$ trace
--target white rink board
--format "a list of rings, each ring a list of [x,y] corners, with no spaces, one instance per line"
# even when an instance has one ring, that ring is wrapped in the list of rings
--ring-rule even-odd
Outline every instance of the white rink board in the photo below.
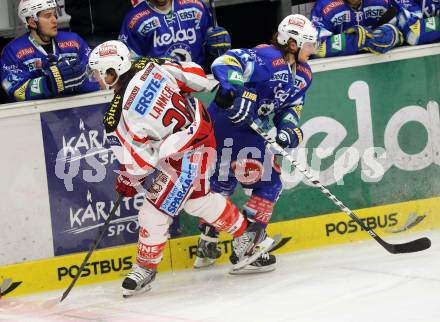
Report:
[[[75,287],[64,302],[51,308],[50,301],[62,295],[60,291],[25,297],[0,300],[0,321],[50,322],[55,321],[92,321],[111,322],[134,321],[157,322],[390,322],[438,322],[440,315],[439,297],[440,293],[440,278],[438,272],[440,265],[440,230],[387,239],[393,242],[402,242],[422,236],[431,237],[433,244],[432,248],[420,253],[396,255],[389,254],[373,240],[278,256],[278,267],[276,271],[259,275],[235,276],[227,275],[228,265],[221,265],[205,270],[189,270],[158,274],[151,292],[127,299],[121,298],[120,281],[91,286]]]

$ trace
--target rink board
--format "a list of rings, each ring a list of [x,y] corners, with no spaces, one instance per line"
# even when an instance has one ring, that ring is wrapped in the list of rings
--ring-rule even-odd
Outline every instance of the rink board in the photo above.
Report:
[[[334,213],[324,215],[270,224],[268,230],[270,235],[281,233],[283,237],[279,248],[273,252],[276,254],[285,253],[324,246],[339,244],[370,239],[369,235],[365,232],[344,213]],[[60,296],[76,274],[79,266],[85,257],[85,252],[73,255],[58,256],[54,258],[0,267],[0,286],[4,280],[10,280],[10,287],[16,287],[8,293],[8,288],[1,290],[5,298],[32,293],[60,289]],[[440,207],[440,197],[387,205],[362,209],[355,211],[359,218],[363,218],[370,227],[382,236],[397,235],[401,233],[392,233],[403,227],[410,216],[424,216],[422,220],[408,231],[415,231],[440,228],[440,217],[437,212]],[[136,254],[136,246],[134,244],[95,251],[77,283],[79,285],[96,283],[119,279],[128,272]],[[159,267],[159,272],[186,269],[192,269],[198,236],[191,236],[170,240],[162,262]],[[221,234],[222,257],[217,262],[226,263],[231,251],[231,238],[225,234]],[[382,252],[386,251],[378,245],[377,251]],[[409,241],[412,235],[407,234]]]

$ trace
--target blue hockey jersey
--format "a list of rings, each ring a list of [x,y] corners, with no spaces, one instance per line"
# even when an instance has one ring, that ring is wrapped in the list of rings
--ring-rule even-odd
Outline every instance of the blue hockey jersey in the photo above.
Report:
[[[399,7],[400,11],[398,16],[399,20],[399,27],[404,34],[407,42],[412,45],[423,44],[440,41],[440,0],[394,0]]]
[[[213,24],[211,15],[205,3],[200,0],[172,0],[172,9],[169,14],[165,14],[150,6],[147,1],[141,3],[130,11],[125,18],[120,32],[119,39],[127,45],[135,56],[166,57],[171,57],[180,61],[192,61],[203,66],[205,59],[205,46],[207,31]]]
[[[242,86],[256,90],[258,98],[258,108],[255,112],[264,127],[268,127],[271,117],[276,127],[290,121],[298,127],[306,93],[312,81],[312,73],[309,64],[297,64],[294,70],[287,64],[280,51],[270,45],[264,45],[251,49],[236,49],[227,51],[225,55],[219,57],[213,62],[212,69],[213,74],[224,90],[237,92]],[[213,191],[228,194],[232,194],[237,183],[237,177],[236,173],[238,165],[247,164],[252,165],[254,173],[259,173],[254,180],[245,180],[241,178],[241,183],[244,187],[253,189],[253,195],[263,198],[272,202],[276,201],[282,188],[278,170],[274,171],[273,156],[268,152],[266,153],[265,141],[247,125],[237,126],[228,119],[224,110],[217,106],[214,100],[209,107],[209,112],[213,121],[217,145],[218,160],[216,170],[210,180]],[[231,161],[225,166],[229,169],[224,169],[223,154],[225,145],[231,149]],[[257,152],[250,156],[243,156],[243,151],[249,151],[250,148]],[[221,173],[227,173],[226,178]]]
[[[28,33],[7,44],[2,53],[1,58],[1,80],[2,86],[11,100],[19,101],[48,98],[53,96],[52,92],[48,89],[47,77],[44,72],[53,62],[48,60],[48,56],[45,50]],[[53,53],[55,60],[68,59],[78,59],[87,66],[90,49],[81,37],[74,33],[59,31],[57,35],[53,40]],[[100,89],[98,81],[86,79],[78,92],[83,93],[95,91]]]
[[[311,20],[318,31],[318,38],[321,44],[317,57],[325,57],[354,54],[360,51],[356,34],[344,33],[350,28],[356,25],[367,26],[371,26],[375,24],[390,7],[394,5],[392,0],[363,0],[357,10],[353,9],[343,0],[317,0],[311,12]]]

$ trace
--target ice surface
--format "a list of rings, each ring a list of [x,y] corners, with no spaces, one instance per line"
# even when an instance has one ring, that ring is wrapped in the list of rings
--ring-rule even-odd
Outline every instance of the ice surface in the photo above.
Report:
[[[0,321],[94,321],[203,322],[343,322],[404,322],[409,321],[440,322],[440,230],[385,238],[391,242],[402,242],[423,236],[431,237],[433,244],[432,248],[420,253],[396,255],[389,254],[373,240],[357,243],[289,254],[277,255],[278,266],[276,271],[257,275],[235,276],[228,274],[229,265],[221,265],[204,270],[191,270],[158,274],[152,290],[137,297],[122,299],[120,287],[121,281],[79,287],[75,287],[63,303],[54,305],[63,291],[0,300]]]

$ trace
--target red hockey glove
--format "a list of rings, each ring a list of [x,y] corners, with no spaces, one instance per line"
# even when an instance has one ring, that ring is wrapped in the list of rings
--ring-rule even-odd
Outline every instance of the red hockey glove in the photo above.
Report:
[[[146,177],[143,175],[141,176],[131,175],[126,172],[124,166],[121,166],[120,170],[121,172],[117,178],[116,183],[116,191],[124,196],[129,198],[135,196],[144,181]]]

